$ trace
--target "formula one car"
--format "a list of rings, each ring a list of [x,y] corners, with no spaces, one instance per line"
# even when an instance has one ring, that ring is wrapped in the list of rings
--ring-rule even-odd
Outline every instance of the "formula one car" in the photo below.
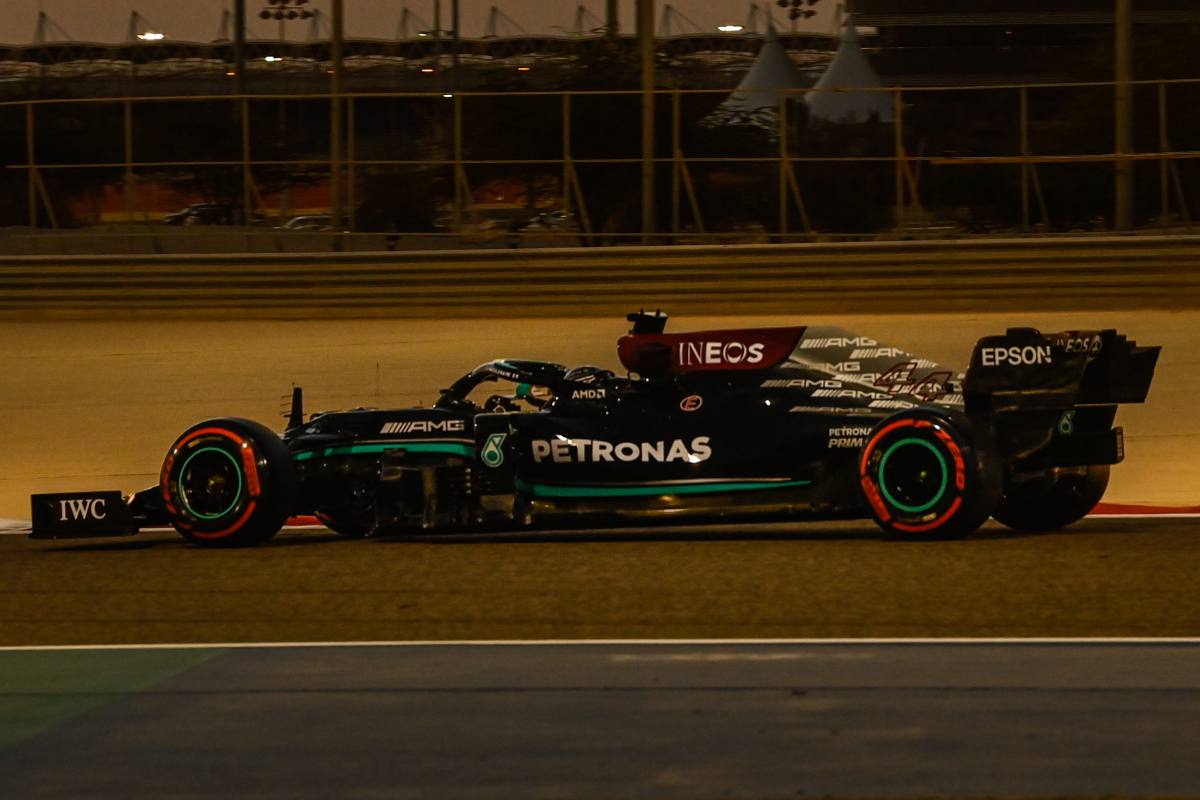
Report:
[[[666,334],[664,313],[629,314],[633,329],[617,343],[624,377],[602,368],[510,359],[484,363],[444,390],[432,407],[391,410],[363,408],[305,416],[298,388],[283,436],[255,422],[231,417],[200,422],[182,433],[166,454],[158,485],[123,499],[117,491],[32,496],[34,538],[123,535],[166,524],[200,545],[251,545],[267,541],[292,515],[313,515],[346,537],[643,520],[826,519],[871,518],[894,537],[939,539],[967,535],[991,516],[1014,529],[1057,529],[1080,519],[1098,503],[1107,485],[1110,467],[1123,459],[1122,429],[1113,425],[1118,404],[1145,400],[1160,348],[1138,346],[1112,330],[1052,333],[1021,327],[979,340],[964,374],[858,334],[830,327],[789,327]]]

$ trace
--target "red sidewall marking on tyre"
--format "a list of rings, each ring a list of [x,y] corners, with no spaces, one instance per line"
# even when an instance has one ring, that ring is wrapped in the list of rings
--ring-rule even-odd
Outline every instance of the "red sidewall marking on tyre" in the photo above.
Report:
[[[198,538],[213,540],[223,538],[237,532],[251,516],[257,505],[255,498],[261,494],[261,484],[258,473],[256,456],[252,444],[245,438],[228,429],[217,427],[205,427],[191,432],[173,446],[164,464],[160,477],[160,485],[166,505],[173,517],[178,517],[179,513],[171,502],[171,496],[169,475],[177,453],[190,442],[203,435],[214,435],[226,438],[235,442],[242,456],[248,495],[252,498],[245,511],[231,526],[216,532],[201,532],[185,521],[180,524],[189,534]]]
[[[955,498],[949,509],[939,518],[928,523],[917,525],[911,525],[894,521],[891,523],[893,527],[901,531],[914,533],[925,532],[936,529],[946,522],[959,508],[963,502],[961,496]]]
[[[956,488],[961,492],[965,490],[965,460],[960,449],[957,444],[949,434],[941,429],[935,429],[935,433],[944,443],[950,451],[954,461],[956,471],[955,482]]]
[[[230,526],[220,531],[212,532],[204,532],[193,529],[189,529],[190,534],[198,538],[207,539],[220,539],[237,532],[242,527],[252,514],[255,509],[257,504],[255,500],[252,500],[240,518]]]
[[[866,476],[868,472],[867,463],[871,454],[879,440],[888,433],[899,428],[912,426],[918,421],[911,419],[902,419],[888,425],[879,431],[868,443],[864,449],[863,454],[860,460],[860,475]]]
[[[935,435],[949,450],[955,467],[955,486],[961,494],[965,489],[965,461],[961,449],[951,435],[928,420],[923,419],[905,418],[889,424],[875,434],[864,448],[860,463],[860,480],[868,501],[881,521],[888,523],[897,530],[910,533],[928,532],[945,524],[961,507],[963,498],[960,494],[943,514],[930,522],[914,525],[893,520],[888,507],[875,485],[869,474],[868,464],[878,442],[889,433],[904,427],[923,428],[932,428]]]
[[[239,447],[242,457],[246,480],[246,487],[249,497],[256,498],[261,494],[261,486],[258,473],[256,455],[253,448],[249,443],[243,442]]]
[[[890,514],[883,500],[874,484],[868,476],[865,475],[860,478],[860,482],[869,502],[881,520],[887,522],[891,520]]]

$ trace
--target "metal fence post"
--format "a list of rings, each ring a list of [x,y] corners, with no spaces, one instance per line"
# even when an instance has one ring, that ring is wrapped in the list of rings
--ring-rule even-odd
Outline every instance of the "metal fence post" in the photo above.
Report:
[[[456,235],[461,236],[462,215],[465,198],[463,190],[464,180],[463,163],[462,112],[462,97],[456,93],[453,98],[453,112],[452,143],[454,164],[453,169],[453,181],[454,189],[453,212],[454,227]]]
[[[251,156],[249,113],[249,106],[248,99],[244,96],[240,99],[241,123],[242,194],[241,224],[249,225],[252,219],[251,204],[252,199]]]
[[[787,190],[788,186],[787,178],[788,160],[787,131],[787,100],[786,95],[781,93],[777,109],[777,116],[779,147],[778,186],[779,232],[781,236],[786,235],[788,228],[787,222],[788,210]]]
[[[355,97],[347,97],[346,146],[347,150],[346,161],[345,209],[346,229],[351,232],[355,231],[356,213],[356,200],[355,183],[356,175],[355,162],[356,158],[355,137],[356,124],[355,119]]]
[[[906,220],[906,213],[904,195],[904,161],[902,89],[896,87],[893,97],[894,111],[894,181],[896,212],[896,218],[895,223],[897,227],[902,226]]]
[[[25,107],[26,111],[26,164],[27,180],[28,214],[29,226],[31,230],[37,228],[37,195],[35,155],[35,116],[33,103],[27,103]]]
[[[246,0],[234,0],[234,84],[233,89],[235,95],[243,95],[245,90],[246,66],[245,53],[246,31]]]
[[[672,185],[671,205],[672,223],[672,233],[679,234],[681,222],[680,203],[680,196],[681,168],[680,157],[681,151],[680,92],[676,89],[672,94]]]
[[[1019,101],[1020,153],[1024,159],[1029,156],[1028,124],[1028,102],[1027,87],[1022,86],[1019,91]],[[1021,188],[1021,225],[1023,233],[1030,230],[1029,203],[1030,178],[1028,161],[1023,159],[1020,166]]]
[[[571,135],[571,106],[569,93],[563,92],[561,99],[562,120],[561,125],[562,139],[561,143],[562,151],[562,167],[561,188],[563,199],[563,209],[570,209]]]
[[[1169,149],[1169,139],[1167,130],[1166,93],[1166,84],[1160,80],[1157,85],[1159,144],[1160,157],[1159,161],[1160,183],[1160,224],[1164,229],[1169,227],[1170,206],[1169,201],[1169,177],[1168,162],[1166,154]]]
[[[127,224],[132,220],[133,214],[135,183],[132,165],[133,159],[132,102],[126,99],[123,105],[123,123],[124,157],[125,161],[124,170],[124,189],[123,193],[125,220]]]
[[[654,0],[637,0],[637,26],[641,64],[641,190],[642,244],[652,244],[655,226],[655,110],[656,102],[654,76],[655,41],[654,28]]]
[[[1132,8],[1133,0],[1116,0],[1115,19],[1115,85],[1114,106],[1115,128],[1115,229],[1120,230],[1131,230],[1134,224],[1134,161],[1127,157],[1134,152],[1134,94],[1132,62],[1133,33]]]
[[[332,75],[330,87],[330,163],[331,213],[334,231],[340,232],[343,228],[344,218],[344,187],[342,181],[342,138],[343,134],[342,97],[343,48],[344,34],[343,0],[331,0],[331,41],[330,56]],[[340,234],[337,242],[341,244]]]

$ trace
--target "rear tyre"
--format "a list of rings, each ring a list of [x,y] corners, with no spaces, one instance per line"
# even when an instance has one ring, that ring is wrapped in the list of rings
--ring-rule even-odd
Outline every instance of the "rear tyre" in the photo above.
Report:
[[[1104,495],[1109,481],[1110,468],[1107,464],[1057,470],[1045,479],[1031,480],[1009,488],[993,515],[997,521],[1013,529],[1023,531],[1048,531],[1063,528],[1081,519],[1094,509]]]
[[[903,539],[949,539],[967,535],[985,522],[999,502],[1001,491],[1000,471],[987,436],[976,431],[965,416],[937,409],[916,409],[891,416],[877,426],[859,455],[859,486],[877,524],[890,534]]]
[[[197,423],[183,433],[168,451],[160,475],[160,489],[166,510],[176,531],[189,540],[202,546],[247,546],[259,544],[271,538],[283,525],[295,505],[296,479],[293,458],[277,435],[259,423],[244,419],[222,418]]]

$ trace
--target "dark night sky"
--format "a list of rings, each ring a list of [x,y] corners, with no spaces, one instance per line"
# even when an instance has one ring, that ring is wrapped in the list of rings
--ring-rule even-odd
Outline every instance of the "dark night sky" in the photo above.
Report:
[[[21,44],[33,41],[39,7],[74,40],[114,42],[126,39],[131,10],[136,10],[172,38],[187,41],[208,41],[216,37],[223,7],[232,7],[231,0],[1,0],[5,11],[0,17],[0,42]],[[482,35],[489,8],[494,4],[531,34],[560,33],[551,26],[571,27],[580,0],[460,0],[463,36]],[[388,38],[395,37],[402,8],[406,6],[432,26],[434,0],[345,0],[347,36]],[[749,0],[672,0],[669,4],[705,30],[727,22],[744,24],[749,16]],[[267,5],[266,0],[247,0],[250,31],[266,39],[278,36],[278,22],[257,19],[257,12]],[[832,32],[835,0],[820,0],[818,16],[804,24],[804,28]],[[621,0],[621,24],[624,31],[634,30],[634,0]],[[287,24],[288,38],[303,39],[307,37],[307,23],[293,22]],[[591,13],[602,18],[605,0],[581,0]],[[781,29],[787,27],[786,16],[772,1],[767,4]],[[449,27],[450,0],[442,0],[444,29]],[[656,0],[656,27],[667,2]],[[312,5],[327,12],[329,0],[313,0]]]

